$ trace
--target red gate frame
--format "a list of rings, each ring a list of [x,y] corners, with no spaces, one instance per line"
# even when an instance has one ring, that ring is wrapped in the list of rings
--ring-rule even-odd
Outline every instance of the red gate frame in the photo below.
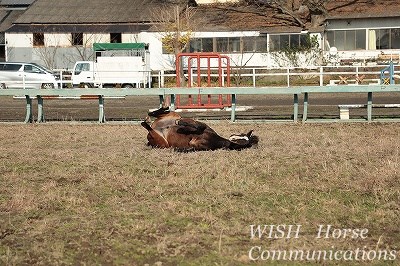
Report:
[[[188,57],[188,87],[191,87],[192,79],[192,65],[191,63],[193,59],[197,59],[197,83],[198,87],[201,87],[201,68],[200,70],[201,63],[200,59],[207,59],[207,87],[211,87],[211,59],[218,59],[218,86],[221,87],[223,86],[223,72],[222,59],[226,59],[226,86],[230,88],[230,57],[216,53],[207,52],[198,52],[196,53],[178,53],[176,60],[176,81],[177,87],[181,87],[180,80],[180,64],[183,57]],[[217,108],[222,109],[225,107],[231,107],[231,96],[226,94],[226,102],[223,101],[223,95],[221,94],[218,95],[218,103],[211,103],[211,95],[208,95],[207,99],[207,103],[202,103],[201,97],[200,93],[197,97],[197,102],[193,103],[192,95],[188,95],[188,104],[181,106],[180,95],[176,95],[176,108],[185,109],[206,109]]]

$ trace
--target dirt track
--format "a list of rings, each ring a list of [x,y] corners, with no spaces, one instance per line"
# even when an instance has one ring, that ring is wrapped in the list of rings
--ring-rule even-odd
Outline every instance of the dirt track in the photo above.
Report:
[[[252,118],[263,119],[277,119],[279,118],[290,119],[293,112],[293,100],[291,96],[285,95],[248,95],[244,96],[238,96],[237,102],[238,106],[252,106],[253,108],[245,112],[237,112],[237,119],[248,119]],[[98,117],[98,104],[97,100],[44,100],[44,107],[45,117],[47,121],[97,121]],[[125,99],[105,99],[105,112],[107,121],[134,121],[141,120],[145,117],[148,110],[159,106],[159,97],[145,96],[139,97],[128,97]],[[311,94],[309,97],[309,118],[332,118],[339,117],[338,104],[364,104],[368,101],[366,94],[356,93],[348,94],[345,93],[341,94]],[[25,99],[14,99],[11,97],[0,97],[0,121],[22,122],[25,117]],[[396,93],[388,93],[386,94],[375,94],[373,98],[373,103],[380,104],[387,104],[400,103],[400,94]],[[207,119],[229,119],[231,113],[227,112],[198,112],[183,115]],[[400,108],[373,109],[373,116],[381,116],[400,117]],[[358,110],[351,110],[351,117],[366,117],[366,109],[360,109]],[[33,107],[34,117],[37,117],[37,102],[33,101]],[[299,111],[301,116],[303,98],[299,97],[300,107]]]

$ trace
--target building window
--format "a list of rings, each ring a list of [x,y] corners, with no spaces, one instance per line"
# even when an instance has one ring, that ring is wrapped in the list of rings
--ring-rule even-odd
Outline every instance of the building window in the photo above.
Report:
[[[189,45],[189,52],[202,52],[202,46],[201,48],[202,40],[203,39],[197,38],[193,38],[195,39],[191,39]]]
[[[216,52],[220,52],[222,53],[230,51],[228,49],[229,38],[225,37],[220,37],[222,38],[216,38]]]
[[[231,53],[248,53],[263,52],[267,52],[268,42],[267,35],[263,35],[259,36],[227,37],[203,38],[191,38],[190,42],[186,51],[189,52],[208,52]],[[303,40],[303,37],[298,37],[296,42],[298,43]],[[167,53],[164,49],[162,53]],[[295,39],[292,40],[294,43]]]
[[[396,29],[391,29],[391,48],[394,49],[400,49],[400,29],[398,28]]]
[[[283,34],[281,35],[270,35],[270,51],[279,51],[290,48],[290,49],[294,49],[306,46],[309,41],[309,35],[305,34]]]
[[[188,51],[191,52],[213,52],[213,38],[195,38],[191,39],[189,44],[188,47]]]
[[[110,33],[110,42],[113,43],[120,43],[122,42],[122,38],[121,33]]]
[[[72,33],[71,36],[71,41],[72,45],[83,45],[83,33]]]
[[[33,46],[44,46],[44,33],[33,33]]]
[[[400,49],[400,29],[398,28],[392,28],[390,29],[372,29],[368,31],[368,37],[369,45],[368,45],[370,50],[381,49]]]
[[[328,31],[326,34],[326,39],[328,43],[327,50],[328,50],[332,47],[336,47],[340,51],[358,50],[362,50],[366,49],[366,30],[338,30],[336,31]]]
[[[213,52],[214,48],[213,50],[213,38],[202,38],[201,41],[202,52]]]
[[[216,38],[216,52],[227,53],[240,53],[241,51],[241,44],[240,37],[223,37],[219,38]]]
[[[0,59],[1,61],[5,61],[5,44],[6,46],[5,37],[5,33],[3,32],[4,33],[0,33]]]
[[[229,38],[228,41],[228,51],[232,53],[238,53],[242,51],[241,46],[240,37],[235,37],[233,38]]]
[[[267,52],[267,36],[256,36],[252,37],[242,37],[242,51],[245,52]]]

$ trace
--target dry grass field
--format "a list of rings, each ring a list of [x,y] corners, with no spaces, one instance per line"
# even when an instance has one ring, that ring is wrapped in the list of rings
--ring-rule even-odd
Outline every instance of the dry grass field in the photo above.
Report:
[[[216,151],[180,153],[167,149],[159,150],[146,147],[146,132],[139,125],[131,124],[50,123],[38,125],[0,124],[0,265],[259,265],[305,265],[311,263],[342,265],[400,265],[400,124],[361,123],[345,124],[232,124],[220,122],[211,126],[223,136],[252,129],[260,136],[259,148],[240,151]],[[320,259],[301,257],[300,252],[314,251],[324,254]],[[260,238],[250,225],[260,225],[268,230]],[[271,232],[265,225],[277,225],[279,230]],[[289,225],[295,225],[300,230],[289,232]],[[287,258],[291,251],[296,251],[296,257]],[[319,225],[323,231],[318,239]],[[332,227],[326,237],[327,226]]]

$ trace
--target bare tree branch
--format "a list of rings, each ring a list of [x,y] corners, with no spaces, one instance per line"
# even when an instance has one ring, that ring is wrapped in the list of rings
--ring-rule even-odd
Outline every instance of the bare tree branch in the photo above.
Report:
[[[317,16],[321,16],[325,17],[327,15],[327,11],[325,5],[331,0],[244,0],[244,2],[250,4],[260,6],[267,6],[276,9],[278,12],[286,15],[293,19],[295,25],[306,29],[307,24],[313,21],[313,17]]]

